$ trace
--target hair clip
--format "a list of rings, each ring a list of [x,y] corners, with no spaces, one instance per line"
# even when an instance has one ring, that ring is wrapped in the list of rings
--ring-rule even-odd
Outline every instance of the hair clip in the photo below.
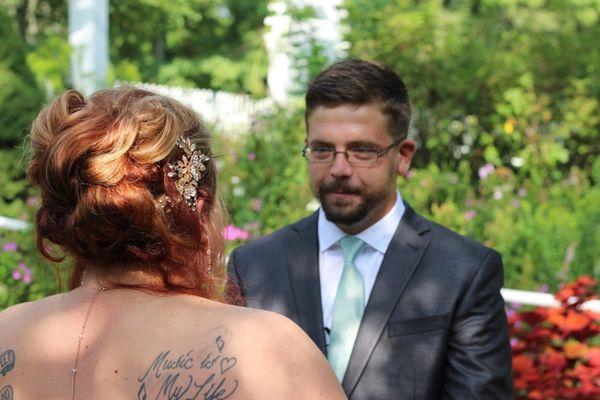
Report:
[[[192,143],[189,137],[185,138],[180,137],[177,141],[177,146],[181,148],[184,152],[181,158],[176,164],[168,163],[168,167],[170,170],[167,174],[168,177],[176,179],[175,185],[178,191],[194,212],[196,209],[199,182],[202,177],[202,173],[207,169],[203,163],[211,159],[200,151],[196,149],[196,144]]]

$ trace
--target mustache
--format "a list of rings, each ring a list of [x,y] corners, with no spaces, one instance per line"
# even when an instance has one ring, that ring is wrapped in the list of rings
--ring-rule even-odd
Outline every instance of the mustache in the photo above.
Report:
[[[362,189],[348,185],[345,181],[340,180],[336,180],[329,183],[323,183],[320,187],[320,194],[332,193],[337,192],[337,193],[356,194],[362,194]]]

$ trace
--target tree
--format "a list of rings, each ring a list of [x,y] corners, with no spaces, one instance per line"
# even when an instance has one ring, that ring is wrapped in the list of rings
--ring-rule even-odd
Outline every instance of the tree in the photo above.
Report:
[[[119,65],[135,66],[137,74],[141,80],[171,85],[210,88],[234,92],[244,92],[261,97],[266,94],[267,59],[262,43],[262,22],[267,13],[266,0],[247,2],[219,0],[174,0],[167,2],[149,0],[110,2],[110,46],[111,58],[117,69],[115,77],[123,80],[129,77],[119,75]]]
[[[109,16],[110,32],[109,45],[112,80],[141,81],[180,86],[209,88],[234,92],[243,92],[258,97],[266,96],[267,55],[263,47],[263,20],[267,15],[267,0],[248,1],[230,0],[129,0],[109,2]],[[18,22],[22,38],[29,44],[29,60],[37,77],[47,88],[50,95],[65,89],[68,85],[68,47],[67,2],[58,0],[0,0],[0,5],[5,5]],[[49,52],[55,56],[48,58]]]
[[[599,0],[544,0],[535,2],[489,1],[447,1],[427,0],[418,2],[402,0],[364,2],[357,0],[346,0],[349,29],[347,39],[352,43],[351,56],[380,60],[399,72],[411,90],[415,110],[414,135],[422,146],[417,164],[423,166],[431,162],[448,169],[456,169],[463,159],[477,167],[487,163],[507,166],[524,176],[541,181],[558,181],[574,166],[589,170],[594,157],[600,153],[600,49],[597,45],[600,29],[598,13]]]
[[[14,145],[22,140],[26,129],[39,110],[44,100],[44,96],[26,62],[25,55],[25,44],[17,31],[12,19],[1,7],[0,9],[0,49],[0,146],[5,147]]]

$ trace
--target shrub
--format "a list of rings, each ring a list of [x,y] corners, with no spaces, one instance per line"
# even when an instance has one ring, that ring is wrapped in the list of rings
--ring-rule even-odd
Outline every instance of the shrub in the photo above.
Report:
[[[59,287],[57,276],[51,266],[38,255],[35,246],[34,236],[31,230],[19,232],[12,232],[0,231],[0,310],[15,304],[39,299],[59,292]]]
[[[560,308],[537,308],[533,310],[516,313],[509,310],[509,324],[512,338],[514,383],[518,399],[544,400],[563,399],[592,400],[600,398],[600,314],[583,310],[581,306],[586,300],[593,299],[597,282],[588,276],[582,276],[573,283],[565,285],[557,292],[556,299],[560,301]]]
[[[19,35],[14,25],[14,20],[0,7],[0,47],[0,146],[11,146],[21,141],[24,136],[23,133],[37,113],[44,101],[44,96],[26,62],[25,44]]]
[[[220,172],[220,180],[234,224],[250,232],[252,236],[269,233],[289,223],[305,216],[315,209],[312,194],[309,188],[305,162],[301,154],[305,135],[302,113],[297,108],[291,110],[281,109],[268,116],[258,119],[253,130],[238,141],[221,142],[218,146],[223,157],[219,158]]]

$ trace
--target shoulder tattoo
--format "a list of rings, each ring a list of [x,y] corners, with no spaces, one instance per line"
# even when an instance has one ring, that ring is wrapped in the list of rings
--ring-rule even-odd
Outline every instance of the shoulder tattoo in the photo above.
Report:
[[[238,380],[233,377],[237,362],[236,356],[227,350],[228,338],[226,334],[212,334],[212,344],[201,350],[191,350],[181,353],[176,353],[169,350],[163,350],[151,362],[143,375],[138,378],[139,387],[137,393],[137,400],[175,400],[182,399],[205,400],[224,400],[230,398],[238,388]]]

